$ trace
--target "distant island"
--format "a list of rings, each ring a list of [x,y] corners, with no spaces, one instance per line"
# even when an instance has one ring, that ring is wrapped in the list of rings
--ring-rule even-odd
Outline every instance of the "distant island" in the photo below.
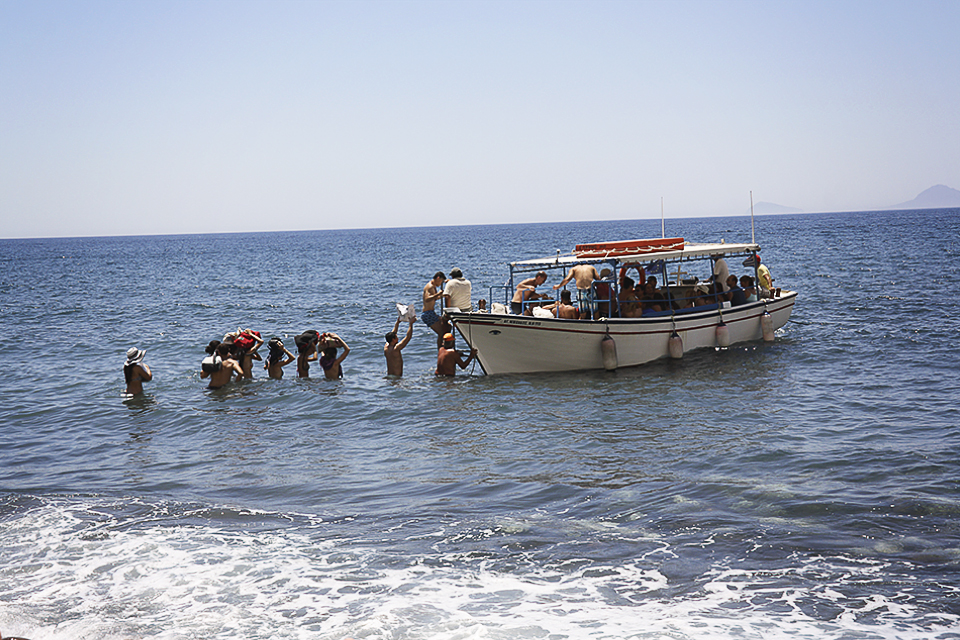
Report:
[[[755,214],[775,214],[798,213],[802,213],[802,209],[795,208],[768,202],[756,202],[753,208]],[[747,214],[751,213],[748,209]]]
[[[938,208],[949,208],[960,207],[960,191],[943,185],[937,185],[925,190],[912,200],[888,207],[886,209],[896,210]]]

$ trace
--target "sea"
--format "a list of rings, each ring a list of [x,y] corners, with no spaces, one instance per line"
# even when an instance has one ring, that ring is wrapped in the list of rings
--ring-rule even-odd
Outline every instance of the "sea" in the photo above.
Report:
[[[792,317],[771,343],[747,343],[626,369],[543,375],[486,376],[473,364],[453,378],[436,378],[436,335],[419,321],[404,353],[404,377],[387,378],[382,348],[397,316],[396,303],[416,303],[433,272],[462,268],[477,300],[507,280],[509,261],[568,253],[576,243],[661,236],[661,220],[648,220],[232,234],[0,240],[0,339],[7,362],[0,378],[0,634],[38,640],[232,639],[374,640],[573,639],[960,639],[960,292],[960,209],[757,216],[754,234],[778,287],[800,292]],[[206,343],[242,326],[287,340],[307,329],[338,332],[351,348],[342,380],[298,379],[292,364],[281,381],[257,376],[212,392],[198,375]],[[752,219],[741,217],[665,220],[665,234],[702,242],[749,242]],[[122,364],[131,345],[143,349],[154,376],[141,397],[125,398]]]

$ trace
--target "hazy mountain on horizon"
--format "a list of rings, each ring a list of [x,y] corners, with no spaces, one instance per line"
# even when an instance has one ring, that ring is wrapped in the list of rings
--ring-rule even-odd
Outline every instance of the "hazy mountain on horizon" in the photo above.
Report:
[[[960,191],[943,185],[935,185],[920,193],[917,197],[912,200],[888,207],[889,210],[912,209],[941,208],[947,208],[960,207]]]
[[[802,209],[791,207],[769,202],[756,202],[753,207],[754,213],[758,215],[763,214],[774,214],[797,213],[803,213]],[[749,214],[751,210],[747,209],[747,214]]]

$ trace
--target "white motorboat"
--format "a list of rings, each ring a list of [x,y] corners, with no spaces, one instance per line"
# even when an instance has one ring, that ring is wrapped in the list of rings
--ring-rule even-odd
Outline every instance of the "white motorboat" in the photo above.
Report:
[[[470,312],[448,311],[453,326],[477,353],[477,359],[486,374],[505,374],[572,371],[637,366],[660,358],[677,357],[693,349],[724,347],[743,342],[774,339],[774,331],[788,322],[798,293],[784,289],[763,290],[758,283],[756,300],[734,305],[722,299],[709,282],[717,258],[742,260],[756,277],[759,244],[693,244],[677,238],[579,244],[572,254],[510,263],[510,279],[500,287],[491,287],[491,293],[502,289],[504,304],[492,304],[490,309]],[[595,280],[590,291],[572,292],[592,300],[592,319],[560,319],[541,311],[534,315],[510,314],[510,299],[515,289],[514,276],[542,271],[563,276],[574,266],[589,264],[599,271],[609,267],[613,275],[607,280]],[[618,270],[630,268],[643,269],[644,275],[657,274],[664,285],[659,288],[661,311],[644,311],[641,317],[621,317],[620,308]]]

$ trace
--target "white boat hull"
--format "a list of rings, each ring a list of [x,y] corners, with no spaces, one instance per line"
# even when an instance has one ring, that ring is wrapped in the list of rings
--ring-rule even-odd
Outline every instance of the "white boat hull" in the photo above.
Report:
[[[520,373],[574,371],[604,368],[601,341],[607,333],[615,340],[618,367],[635,366],[669,356],[668,340],[674,329],[681,336],[684,351],[717,347],[717,327],[722,320],[728,327],[729,345],[763,339],[761,320],[763,312],[769,312],[774,330],[784,326],[790,317],[797,293],[784,291],[779,298],[724,309],[682,314],[673,316],[585,321],[473,312],[469,313],[451,312],[450,316],[455,327],[471,348],[477,349],[477,359],[488,375]]]

